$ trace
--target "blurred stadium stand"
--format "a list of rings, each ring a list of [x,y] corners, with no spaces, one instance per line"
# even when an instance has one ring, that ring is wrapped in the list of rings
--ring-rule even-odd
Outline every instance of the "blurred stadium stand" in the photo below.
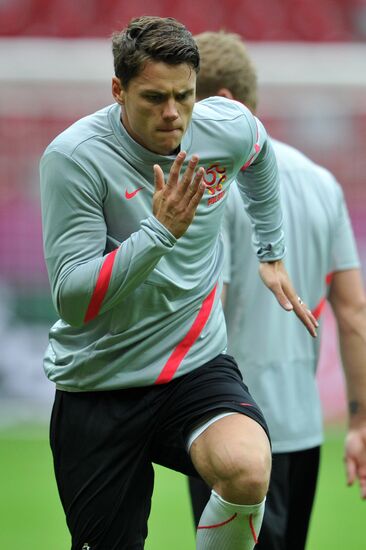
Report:
[[[183,21],[195,34],[203,29],[217,30],[223,28],[242,33],[248,40],[285,41],[349,41],[365,38],[366,12],[365,0],[261,0],[257,2],[250,0],[227,0],[223,2],[208,0],[201,0],[197,3],[179,2],[173,3],[169,0],[135,0],[131,2],[119,0],[3,0],[0,3],[0,36],[49,36],[66,38],[85,37],[104,37],[123,25],[132,17],[149,13],[162,16],[173,16]]]
[[[52,0],[0,0],[0,340],[3,352],[0,356],[0,399],[8,405],[13,397],[21,397],[29,413],[29,399],[34,396],[37,403],[48,402],[52,389],[42,374],[41,359],[50,323],[55,319],[42,252],[38,181],[38,161],[45,147],[61,131],[75,120],[111,102],[110,83],[113,67],[108,36],[134,16],[148,13],[176,17],[185,23],[194,33],[209,29],[224,29],[241,34],[248,42],[248,47],[258,68],[261,94],[259,116],[274,136],[298,147],[312,158],[329,168],[342,184],[347,198],[364,269],[366,265],[366,79],[366,14],[366,0],[263,0],[254,3],[247,0],[202,1],[194,5],[178,2],[174,5],[166,0],[123,2],[116,0]],[[319,382],[327,418],[335,418],[343,412],[345,402],[333,318],[327,309]]]

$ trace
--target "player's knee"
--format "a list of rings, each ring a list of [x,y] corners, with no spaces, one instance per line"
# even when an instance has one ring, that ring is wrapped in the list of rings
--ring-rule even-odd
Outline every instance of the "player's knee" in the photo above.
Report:
[[[248,456],[236,455],[231,457],[222,464],[221,472],[217,472],[217,482],[213,488],[225,499],[230,502],[240,504],[255,504],[261,502],[264,498],[268,490],[271,464],[270,454],[262,450],[257,452],[253,452]]]

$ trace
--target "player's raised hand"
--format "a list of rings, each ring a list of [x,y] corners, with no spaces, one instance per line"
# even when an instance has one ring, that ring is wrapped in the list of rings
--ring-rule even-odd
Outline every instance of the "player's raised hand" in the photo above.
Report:
[[[153,199],[153,212],[156,218],[177,238],[181,237],[188,228],[194,217],[198,205],[202,197],[206,187],[203,181],[204,170],[202,167],[196,170],[199,159],[197,155],[192,156],[185,171],[181,177],[181,169],[186,157],[186,153],[182,151],[177,156],[171,167],[168,179],[165,184],[164,173],[159,165],[154,165],[155,191]]]
[[[300,298],[295,291],[293,287],[282,260],[278,260],[273,262],[261,262],[259,267],[260,275],[264,283],[273,293],[282,307],[287,311],[294,311],[313,338],[317,336],[316,328],[318,327],[318,322],[306,305]]]

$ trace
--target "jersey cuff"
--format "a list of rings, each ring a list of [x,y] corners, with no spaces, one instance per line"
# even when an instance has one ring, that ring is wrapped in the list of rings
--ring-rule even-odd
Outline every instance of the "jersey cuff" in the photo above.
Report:
[[[280,260],[285,256],[286,252],[286,247],[282,241],[275,244],[269,243],[266,245],[264,245],[257,249],[257,256],[260,262],[268,262]]]
[[[176,244],[177,240],[171,232],[160,222],[159,222],[155,216],[150,216],[150,217],[142,221],[140,225],[150,228],[159,239],[164,246],[171,248]]]

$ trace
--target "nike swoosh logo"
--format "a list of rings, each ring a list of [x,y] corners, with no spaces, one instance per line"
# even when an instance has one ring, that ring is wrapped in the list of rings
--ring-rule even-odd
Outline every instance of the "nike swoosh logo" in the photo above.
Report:
[[[143,189],[143,187],[139,187],[141,188],[138,188],[132,192],[131,193],[126,190],[125,193],[125,198],[128,200],[132,199],[137,193]]]

